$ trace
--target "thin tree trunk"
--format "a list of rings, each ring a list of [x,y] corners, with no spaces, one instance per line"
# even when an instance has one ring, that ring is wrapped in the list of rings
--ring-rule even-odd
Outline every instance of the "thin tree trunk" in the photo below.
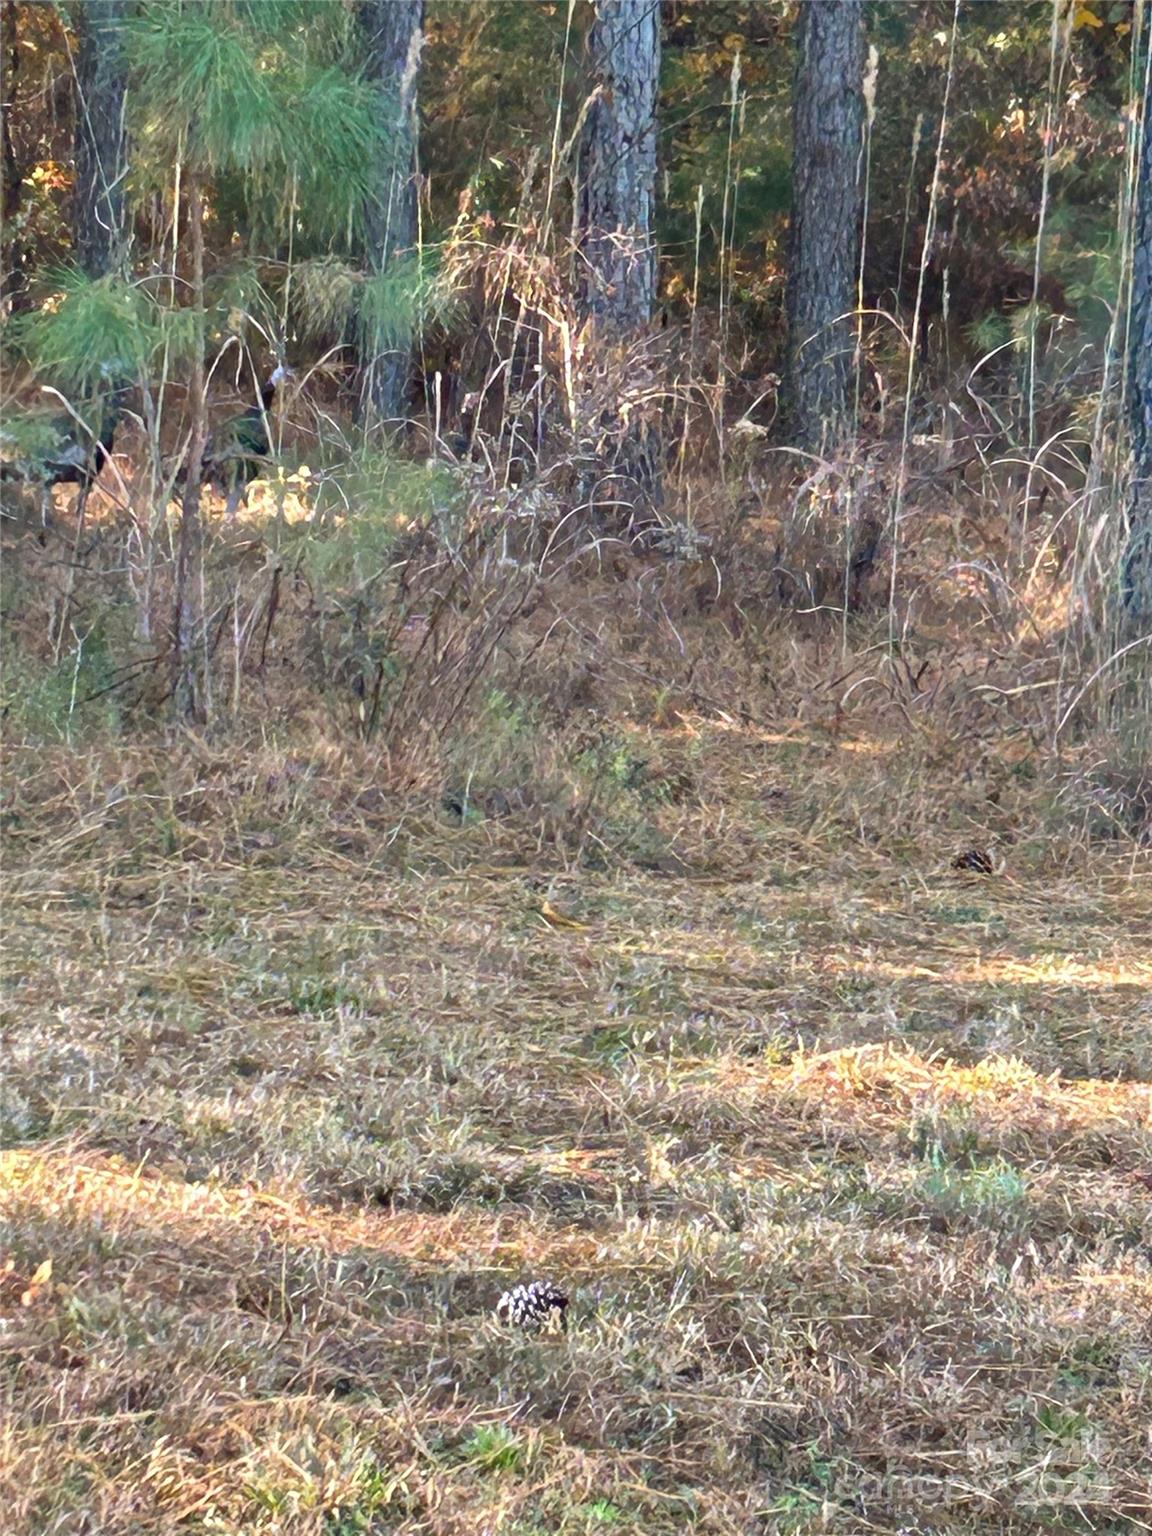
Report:
[[[423,42],[423,0],[360,0],[359,18],[366,51],[366,73],[376,84],[389,131],[390,151],[381,167],[377,197],[366,213],[368,256],[371,269],[378,274],[395,267],[399,256],[416,248],[418,232],[417,115],[420,61]],[[360,321],[357,338],[361,370],[361,412],[366,423],[400,424],[406,417],[412,364],[410,339],[400,335],[384,316],[368,314]]]
[[[201,481],[207,422],[203,345],[193,349],[189,382],[189,400],[192,422],[178,533],[175,597],[174,640],[173,712],[178,720],[193,721],[204,718],[206,703],[202,663],[203,619],[201,598],[202,560]],[[188,231],[191,244],[193,299],[199,313],[204,309],[204,256],[202,191],[198,176],[190,173],[187,180],[188,210]]]
[[[654,232],[657,160],[657,116],[661,50],[661,12],[659,0],[597,0],[587,45],[587,98],[580,141],[575,208],[575,239],[581,307],[599,342],[617,350],[622,374],[640,363],[636,348],[649,332],[657,292],[658,264]],[[660,424],[642,400],[622,400],[612,444],[586,493],[591,502],[630,509],[629,523],[641,509],[658,507],[662,500],[662,458]]]
[[[787,301],[789,325],[787,403],[796,445],[818,452],[834,445],[847,429],[855,340],[856,268],[860,246],[861,192],[860,173],[865,53],[862,0],[803,0],[799,13],[794,101],[793,189]]]
[[[1143,628],[1152,624],[1152,102],[1149,98],[1149,70],[1146,65],[1144,79],[1145,96],[1141,120],[1142,136],[1138,164],[1128,346],[1128,415],[1132,476],[1129,494],[1129,541],[1124,570],[1124,599],[1130,620]]]
[[[130,9],[130,0],[86,0],[80,10],[80,38],[76,61],[76,101],[74,229],[75,249],[80,266],[92,277],[101,277],[123,266],[127,245],[124,188],[127,166],[127,148],[125,131],[126,63],[123,28]]]
[[[4,311],[18,308],[26,286],[24,267],[25,259],[24,243],[17,229],[17,223],[22,204],[23,178],[12,135],[12,124],[20,56],[16,0],[0,0],[0,135],[2,139],[3,173],[2,217],[3,241],[2,270],[0,274],[0,296]]]

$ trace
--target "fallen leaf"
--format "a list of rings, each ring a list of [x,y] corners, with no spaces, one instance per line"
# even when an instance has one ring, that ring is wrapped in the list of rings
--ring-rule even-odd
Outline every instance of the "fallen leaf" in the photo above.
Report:
[[[541,905],[541,915],[550,926],[557,929],[576,930],[587,930],[589,925],[563,913],[546,899]]]

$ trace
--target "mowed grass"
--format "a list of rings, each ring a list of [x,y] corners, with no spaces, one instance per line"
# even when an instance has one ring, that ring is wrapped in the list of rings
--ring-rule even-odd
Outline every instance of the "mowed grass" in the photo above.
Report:
[[[1152,1528],[1152,908],[1145,856],[1021,838],[995,879],[950,872],[948,858],[975,830],[920,764],[696,722],[655,738],[677,774],[633,774],[576,846],[545,835],[531,816],[448,814],[433,795],[400,800],[336,753],[42,752],[11,761],[5,894],[0,1301],[0,1506],[12,1535],[264,1532],[308,1536],[402,1533],[1135,1531]],[[490,1312],[507,1283],[552,1278],[572,1293],[568,1337],[536,1340],[502,1332]]]

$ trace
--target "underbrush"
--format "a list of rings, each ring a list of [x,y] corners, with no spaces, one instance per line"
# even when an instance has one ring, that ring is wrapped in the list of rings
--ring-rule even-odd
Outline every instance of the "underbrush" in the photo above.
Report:
[[[950,536],[945,518],[905,570],[899,636],[893,610],[856,602],[838,614],[793,613],[766,580],[781,556],[763,519],[737,524],[689,555],[637,549],[623,537],[567,546],[554,560],[543,509],[527,522],[443,465],[423,469],[380,462],[370,477],[377,490],[354,517],[340,515],[319,473],[306,491],[316,505],[285,501],[213,535],[206,556],[205,696],[212,710],[188,761],[214,755],[251,763],[254,737],[284,763],[261,793],[278,805],[323,795],[324,761],[357,762],[362,796],[421,800],[462,827],[507,820],[571,861],[609,866],[620,857],[667,872],[702,863],[688,829],[708,820],[708,787],[698,780],[693,732],[670,752],[664,746],[684,721],[700,716],[729,732],[777,742],[784,771],[754,793],[809,806],[810,822],[856,845],[913,846],[927,834],[986,845],[989,860],[1069,861],[1097,843],[1137,857],[1152,837],[1144,679],[1139,655],[1076,680],[1068,626],[1037,644],[1038,608],[1021,617],[1014,596],[979,613],[965,585],[936,582],[933,626],[918,620],[926,570],[938,569]],[[145,558],[139,525],[96,516],[79,529],[8,524],[4,578],[4,710],[9,744],[127,747],[167,729],[174,674],[164,618],[172,569],[154,541]],[[846,762],[848,753],[872,759],[826,793],[810,777],[814,761]]]

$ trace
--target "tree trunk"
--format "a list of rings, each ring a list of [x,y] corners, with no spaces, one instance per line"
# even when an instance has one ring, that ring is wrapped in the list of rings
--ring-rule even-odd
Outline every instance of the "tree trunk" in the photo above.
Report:
[[[123,27],[130,10],[130,0],[88,0],[80,10],[80,38],[76,61],[76,100],[74,231],[75,250],[81,268],[93,278],[105,275],[123,266],[127,248],[124,189],[127,164],[125,124],[126,68]]]
[[[377,197],[366,212],[369,265],[377,275],[394,266],[399,255],[415,250],[418,235],[417,114],[420,61],[423,42],[423,0],[360,0],[359,18],[366,51],[366,75],[377,84],[381,108],[389,127],[390,149],[380,169]],[[361,370],[361,414],[366,423],[382,422],[396,426],[406,419],[411,368],[411,344],[377,316],[368,315],[360,321],[357,338]]]
[[[200,504],[204,448],[207,434],[206,393],[203,345],[198,343],[192,354],[189,383],[189,400],[192,422],[177,541],[174,627],[173,712],[177,720],[191,722],[206,718],[205,680],[202,662],[204,639],[201,595],[203,535]],[[188,174],[188,229],[191,247],[193,300],[200,313],[204,308],[203,196],[198,176]]]
[[[856,269],[860,246],[861,193],[860,172],[865,52],[862,0],[802,0],[798,22],[794,105],[793,187],[788,286],[788,405],[795,444],[818,453],[834,445],[847,429],[855,341]]]
[[[662,500],[662,455],[659,417],[652,415],[650,389],[629,392],[624,385],[641,363],[637,347],[649,331],[657,290],[658,266],[654,229],[657,159],[657,117],[661,48],[660,0],[597,0],[587,44],[587,98],[580,141],[575,208],[575,240],[581,308],[601,342],[617,352],[619,399],[605,403],[609,426],[601,441],[594,483],[582,492],[591,505],[615,508],[612,521],[625,509],[629,526],[635,529],[638,510],[658,507]]]
[[[660,11],[658,0],[597,0],[596,16],[588,37],[590,104],[586,114],[580,145],[577,209],[577,247],[581,258],[580,281],[584,312],[618,333],[636,332],[649,324],[656,294],[657,262],[653,226],[657,157],[657,105],[660,59]]]
[[[1147,96],[1148,70],[1144,75],[1146,91],[1141,118],[1142,138],[1138,162],[1128,343],[1128,414],[1132,476],[1129,494],[1129,540],[1124,569],[1124,601],[1131,621],[1142,628],[1152,625],[1152,103]]]
[[[16,0],[0,0],[0,134],[3,158],[2,225],[4,235],[0,287],[1,313],[16,307],[25,286],[23,242],[16,228],[22,202],[22,174],[12,135],[12,122],[20,57],[18,42]]]

